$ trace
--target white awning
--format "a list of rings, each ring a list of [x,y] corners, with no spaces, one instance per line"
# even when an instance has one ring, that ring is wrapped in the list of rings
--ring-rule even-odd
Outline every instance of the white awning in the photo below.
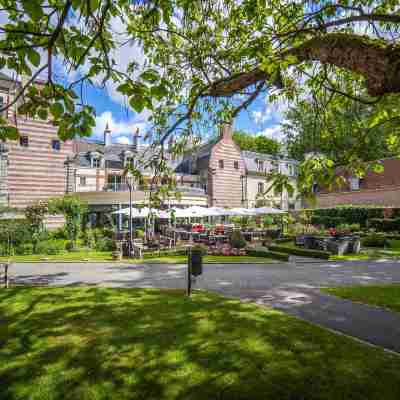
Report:
[[[157,218],[166,219],[170,218],[169,214],[164,211],[155,209],[151,209],[147,207],[137,208],[132,207],[132,218],[146,218],[150,216],[154,216]],[[113,214],[121,214],[125,215],[129,217],[130,213],[130,209],[129,207],[127,208],[121,209],[112,213]]]
[[[261,208],[256,208],[252,209],[256,215],[267,214],[284,214],[288,212],[286,211],[270,207],[259,207]]]

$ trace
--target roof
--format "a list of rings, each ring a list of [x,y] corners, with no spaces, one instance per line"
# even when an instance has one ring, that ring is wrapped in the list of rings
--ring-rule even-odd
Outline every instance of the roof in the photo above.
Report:
[[[242,151],[241,154],[246,166],[247,171],[258,171],[258,168],[256,160],[260,160],[265,161],[281,163],[282,162],[293,164],[298,164],[297,160],[290,159],[283,156],[267,154],[249,151]]]

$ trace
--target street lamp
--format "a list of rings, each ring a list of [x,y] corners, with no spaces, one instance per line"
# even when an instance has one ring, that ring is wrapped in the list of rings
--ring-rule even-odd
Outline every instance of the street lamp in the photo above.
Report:
[[[131,171],[129,169],[125,175],[125,179],[128,186],[129,192],[129,209],[130,207],[129,216],[129,246],[128,244],[129,252],[129,256],[132,257],[133,243],[132,220],[132,192],[134,181],[134,177]]]

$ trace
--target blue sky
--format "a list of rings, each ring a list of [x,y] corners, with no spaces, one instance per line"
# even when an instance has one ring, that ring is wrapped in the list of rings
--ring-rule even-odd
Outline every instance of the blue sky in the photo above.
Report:
[[[124,99],[116,95],[112,88],[104,89],[93,87],[87,89],[85,98],[88,104],[92,105],[96,111],[96,127],[92,136],[93,139],[102,139],[102,133],[107,122],[113,133],[113,142],[127,143],[130,141],[132,133],[138,126],[142,134],[149,126],[147,122],[148,113],[144,112],[138,115],[127,106]],[[243,130],[252,134],[262,134],[269,137],[280,138],[279,129],[279,125],[282,119],[281,112],[274,107],[270,105],[265,97],[260,97],[246,110],[241,112],[235,121],[235,128]]]

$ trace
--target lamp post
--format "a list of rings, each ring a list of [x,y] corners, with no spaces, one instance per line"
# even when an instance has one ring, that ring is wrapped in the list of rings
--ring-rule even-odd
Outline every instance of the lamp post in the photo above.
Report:
[[[128,170],[125,176],[125,179],[128,186],[129,192],[129,209],[130,207],[129,214],[129,245],[128,243],[129,254],[130,258],[132,256],[133,244],[132,220],[132,192],[134,181],[134,177],[132,173]]]

